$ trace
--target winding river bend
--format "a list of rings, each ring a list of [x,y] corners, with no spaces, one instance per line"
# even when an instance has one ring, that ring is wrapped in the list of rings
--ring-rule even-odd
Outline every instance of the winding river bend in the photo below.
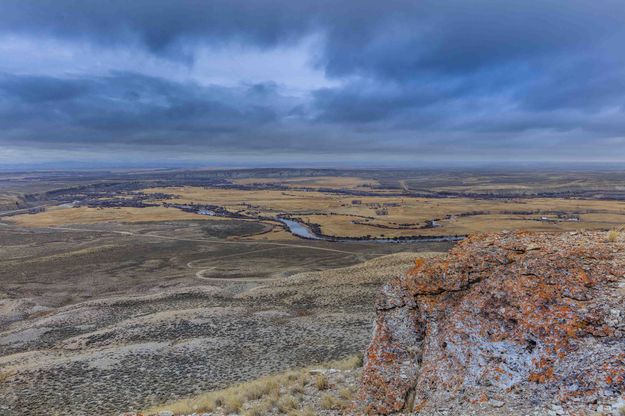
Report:
[[[464,236],[434,236],[430,237],[426,236],[418,236],[407,238],[398,239],[382,238],[359,239],[353,238],[336,238],[328,237],[317,234],[307,225],[301,222],[295,220],[278,217],[275,219],[284,224],[292,234],[305,239],[346,242],[363,241],[367,241],[385,243],[398,243],[421,242],[440,242],[459,241],[464,239]]]
[[[323,240],[327,239],[319,236],[312,231],[308,226],[300,222],[288,219],[282,218],[278,218],[276,219],[286,225],[291,233],[299,237],[310,239]]]

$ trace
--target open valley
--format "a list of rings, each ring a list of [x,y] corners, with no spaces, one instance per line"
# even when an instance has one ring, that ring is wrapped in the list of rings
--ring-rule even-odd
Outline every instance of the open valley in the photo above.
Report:
[[[518,1],[236,0],[0,0],[0,416],[625,416],[625,3],[621,0]]]
[[[116,415],[122,410],[139,410],[286,370],[348,357],[363,351],[371,335],[375,299],[383,282],[408,270],[418,258],[442,255],[467,233],[522,229],[549,231],[592,229],[607,230],[625,222],[625,200],[601,197],[600,192],[619,190],[609,173],[598,184],[597,195],[572,195],[550,197],[534,189],[535,194],[520,194],[512,189],[496,198],[486,194],[469,196],[478,189],[471,184],[454,195],[435,193],[426,197],[401,186],[416,183],[409,172],[390,181],[388,172],[346,173],[336,176],[323,172],[302,176],[301,172],[281,171],[282,180],[265,176],[267,172],[250,170],[225,179],[212,172],[189,172],[204,179],[179,179],[180,173],[135,174],[108,176],[104,173],[92,182],[51,187],[37,184],[39,179],[14,181],[10,192],[21,201],[17,208],[4,210],[0,220],[0,388],[2,414],[85,414]],[[430,181],[440,180],[437,173],[430,173]],[[295,226],[309,233],[302,238]]]

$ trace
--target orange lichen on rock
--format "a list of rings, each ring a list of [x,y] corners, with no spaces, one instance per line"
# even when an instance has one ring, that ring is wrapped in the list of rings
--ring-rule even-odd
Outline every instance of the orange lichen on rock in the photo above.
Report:
[[[625,248],[622,242],[607,242],[602,233],[570,233],[558,234],[521,232],[472,236],[458,245],[445,257],[418,262],[403,278],[395,279],[385,286],[378,301],[376,326],[366,361],[359,401],[362,411],[374,414],[419,410],[427,413],[436,411],[440,407],[465,411],[462,406],[478,405],[483,397],[506,397],[506,414],[525,414],[529,409],[540,410],[558,397],[571,413],[603,401],[607,403],[625,394],[625,363],[621,355],[625,349]]]
[[[408,275],[412,275],[418,273],[419,271],[425,263],[425,259],[424,259],[420,257],[415,259],[414,265],[407,273]]]

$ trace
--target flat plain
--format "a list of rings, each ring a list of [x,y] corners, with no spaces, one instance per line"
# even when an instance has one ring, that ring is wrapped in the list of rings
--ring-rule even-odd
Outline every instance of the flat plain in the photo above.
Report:
[[[76,223],[166,221],[203,218],[195,213],[183,212],[176,208],[165,208],[163,204],[198,205],[216,205],[231,213],[245,218],[271,224],[267,219],[287,215],[310,225],[317,226],[321,233],[330,236],[356,238],[362,237],[379,238],[421,236],[462,235],[478,232],[491,232],[520,229],[539,231],[558,231],[581,229],[608,229],[625,223],[625,202],[616,200],[604,200],[569,198],[521,198],[497,199],[460,197],[454,198],[430,198],[406,196],[355,196],[316,190],[292,190],[288,191],[228,189],[185,186],[177,187],[140,189],[144,194],[157,196],[144,201],[156,205],[144,208],[120,207],[111,208],[58,207],[36,214],[25,214],[12,217],[10,221],[23,226],[55,226]],[[287,234],[277,235],[271,237],[289,238]],[[168,199],[159,199],[166,194]]]

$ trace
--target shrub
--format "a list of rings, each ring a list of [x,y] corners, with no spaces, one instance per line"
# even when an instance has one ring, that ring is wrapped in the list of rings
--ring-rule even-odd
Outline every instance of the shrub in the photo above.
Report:
[[[273,405],[270,401],[266,400],[256,404],[247,410],[244,414],[246,416],[263,416],[269,413],[274,406]]]
[[[264,385],[260,381],[256,381],[250,383],[243,388],[241,393],[243,397],[246,401],[251,400],[255,400],[259,399],[264,395],[262,386]]]
[[[294,410],[288,413],[289,416],[316,416],[316,415],[315,411],[311,408],[307,406],[304,409],[300,410]]]
[[[335,409],[337,406],[337,402],[335,398],[332,395],[328,394],[324,394],[321,398],[319,403],[320,407],[324,410],[328,410]]]
[[[266,411],[257,406],[254,406],[250,408],[243,413],[244,416],[262,416],[266,414]]]
[[[262,403],[255,403],[243,412],[252,416],[269,413],[273,407],[277,406],[281,398],[281,387],[283,392],[287,392],[292,399],[297,401],[305,391],[305,386],[313,381],[318,390],[326,390],[330,387],[328,380],[324,374],[314,375],[309,367],[304,369],[263,377],[253,381],[241,383],[222,390],[203,393],[189,398],[179,400],[144,410],[144,413],[153,414],[166,409],[177,414],[185,414],[209,412],[214,412],[218,407],[222,407],[224,411],[239,412],[243,409],[243,402],[254,401],[262,399]],[[348,370],[362,366],[362,356],[354,356],[324,364],[322,368],[333,368],[343,370]],[[303,416],[315,415],[310,409],[304,409],[299,413],[293,410],[288,413],[299,414]],[[339,399],[330,397],[333,406],[341,405]],[[0,378],[7,378],[7,373],[0,373]]]
[[[315,380],[315,387],[319,390],[327,390],[329,387],[329,383],[326,376],[322,374],[318,374]]]
[[[223,406],[224,410],[228,413],[234,413],[238,412],[241,408],[243,404],[243,402],[241,398],[237,395],[232,394],[234,395],[231,396],[226,398]]]
[[[353,396],[353,391],[349,388],[342,388],[339,393],[339,397],[344,400],[351,400]]]
[[[300,379],[302,383],[304,386],[310,382],[311,375],[309,371],[306,369],[302,369],[300,372]]]
[[[223,406],[225,402],[225,398],[224,397],[220,395],[221,396],[216,396],[214,399],[214,405],[218,407],[219,407]]]
[[[243,393],[242,391],[243,397],[247,400],[257,400],[270,393],[275,390],[279,390],[279,385],[277,381],[272,378],[263,378],[256,381],[246,384],[242,387]]]
[[[305,391],[303,384],[296,384],[292,386],[291,386],[289,390],[289,393],[294,394],[303,394]]]
[[[335,368],[341,370],[349,370],[359,368],[363,366],[363,362],[364,358],[362,354],[358,354],[353,356],[340,360],[330,362],[328,365],[331,368]]]
[[[286,377],[288,381],[294,381],[298,379],[299,378],[299,374],[296,372],[289,372]]]
[[[195,405],[199,408],[196,410],[201,410],[207,412],[213,412],[218,406],[215,399],[208,399],[206,400],[198,403]]]
[[[304,393],[305,389],[305,379],[304,377],[300,375],[300,376],[291,382],[289,386],[289,392],[292,394],[300,394]]]
[[[294,397],[290,396],[284,396],[278,401],[277,406],[278,410],[283,413],[287,413],[289,411],[297,408],[298,406],[298,402]]]
[[[607,240],[610,242],[615,242],[619,237],[621,233],[622,229],[623,228],[616,228],[609,231],[608,230],[607,236]]]

